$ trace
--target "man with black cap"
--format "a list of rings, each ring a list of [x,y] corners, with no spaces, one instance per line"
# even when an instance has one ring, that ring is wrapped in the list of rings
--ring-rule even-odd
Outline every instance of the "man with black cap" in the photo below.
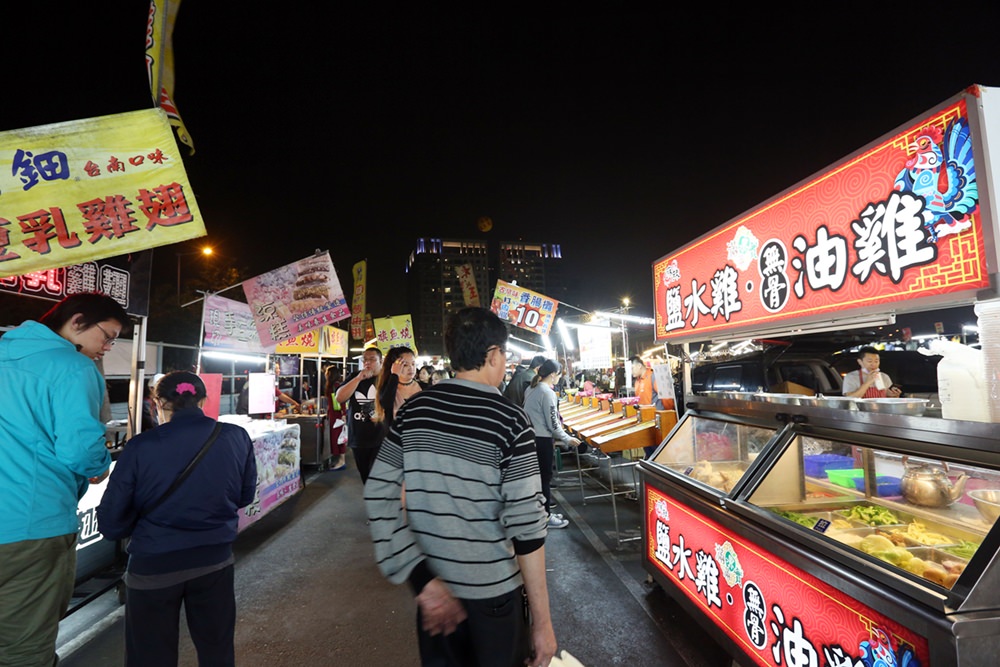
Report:
[[[545,362],[546,357],[542,355],[536,355],[532,359],[527,367],[519,366],[504,391],[503,396],[518,406],[523,406],[525,389],[530,385],[538,367]]]

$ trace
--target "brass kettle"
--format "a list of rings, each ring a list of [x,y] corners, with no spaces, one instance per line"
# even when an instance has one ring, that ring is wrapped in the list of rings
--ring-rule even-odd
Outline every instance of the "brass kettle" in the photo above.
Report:
[[[908,456],[904,455],[902,461],[904,468],[904,473],[901,479],[901,493],[905,500],[915,505],[936,508],[947,507],[962,497],[968,476],[962,473],[953,484],[947,473],[948,469],[948,462],[942,462],[944,470],[923,463],[915,464],[908,464]]]

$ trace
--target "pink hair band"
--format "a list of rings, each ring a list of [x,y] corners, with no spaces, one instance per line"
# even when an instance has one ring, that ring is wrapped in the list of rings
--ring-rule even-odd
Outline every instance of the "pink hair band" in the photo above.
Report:
[[[184,393],[196,394],[196,387],[191,383],[186,382],[177,384],[176,390],[178,394],[186,394]]]

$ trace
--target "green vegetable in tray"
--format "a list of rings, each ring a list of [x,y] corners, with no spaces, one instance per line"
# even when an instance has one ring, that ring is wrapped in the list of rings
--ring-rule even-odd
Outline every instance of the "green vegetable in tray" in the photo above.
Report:
[[[773,511],[780,516],[808,528],[813,528],[816,523],[816,519],[813,517],[808,517],[799,513],[790,511],[772,510]]]
[[[953,546],[941,547],[942,550],[959,557],[967,559],[971,558],[979,547],[979,543],[963,540],[957,545]]]
[[[844,514],[848,519],[861,521],[871,526],[880,526],[896,524],[900,523],[898,517],[892,512],[884,508],[870,505],[856,505]]]

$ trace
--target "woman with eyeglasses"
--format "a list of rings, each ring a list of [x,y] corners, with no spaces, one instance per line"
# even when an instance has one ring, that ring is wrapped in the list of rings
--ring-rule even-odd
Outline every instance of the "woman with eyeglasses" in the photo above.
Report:
[[[71,598],[76,573],[77,503],[90,485],[102,482],[111,465],[100,411],[105,392],[104,380],[95,364],[113,345],[130,320],[124,309],[108,295],[85,292],[65,298],[38,320],[26,322],[0,338],[0,553],[0,656],[11,664],[53,664],[59,622]]]

